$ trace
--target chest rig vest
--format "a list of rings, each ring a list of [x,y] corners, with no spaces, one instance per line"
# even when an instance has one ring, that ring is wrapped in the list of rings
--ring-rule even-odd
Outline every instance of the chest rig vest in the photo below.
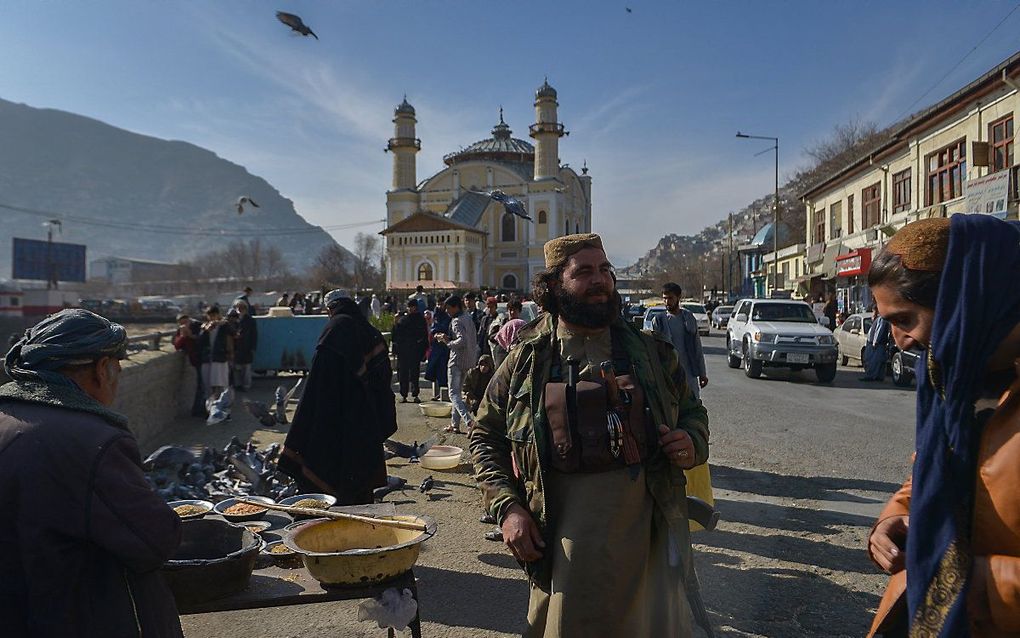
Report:
[[[549,382],[544,387],[544,403],[551,441],[550,463],[553,469],[567,473],[595,473],[631,467],[634,472],[656,449],[657,434],[644,392],[633,373],[631,361],[623,347],[619,328],[610,327],[612,359],[600,364],[601,377],[593,381],[579,380],[580,362],[571,358],[563,361],[560,352],[555,321],[551,339],[553,358]]]

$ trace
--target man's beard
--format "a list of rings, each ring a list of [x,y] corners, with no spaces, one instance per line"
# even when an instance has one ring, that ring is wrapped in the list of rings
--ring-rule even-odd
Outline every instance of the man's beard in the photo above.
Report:
[[[600,289],[587,291],[584,296],[578,297],[568,293],[560,286],[555,292],[556,299],[560,316],[568,323],[588,328],[607,328],[620,314],[621,300],[617,292]],[[584,299],[597,294],[603,294],[609,297],[606,302],[589,302]]]

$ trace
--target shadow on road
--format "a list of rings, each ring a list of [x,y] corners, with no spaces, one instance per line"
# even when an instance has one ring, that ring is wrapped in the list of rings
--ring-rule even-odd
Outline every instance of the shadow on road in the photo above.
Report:
[[[453,571],[419,565],[414,570],[419,582],[419,590],[443,593],[435,598],[442,599],[442,604],[422,606],[422,619],[453,627],[471,627],[512,634],[521,634],[526,627],[526,612],[528,608],[529,588],[527,581],[519,578],[509,579],[459,571]]]
[[[875,522],[873,517],[823,510],[818,510],[765,503],[724,499],[715,499],[715,506],[725,521],[749,525],[826,535],[841,533],[839,526],[854,526],[869,527]]]
[[[711,533],[695,537],[696,542],[705,546],[748,553],[765,558],[843,572],[870,574],[875,573],[875,568],[870,562],[863,548],[855,548],[841,547],[825,542],[785,535],[768,535],[756,534],[744,531],[738,532],[716,530]]]
[[[849,591],[824,577],[808,571],[768,568],[742,568],[739,559],[722,553],[700,550],[695,552],[697,569],[701,580],[704,599],[719,636],[764,635],[775,638],[809,636],[860,636],[866,633],[879,597],[872,594]]]
[[[879,499],[864,497],[846,493],[846,490],[869,491],[892,495],[901,485],[888,482],[863,479],[850,479],[831,477],[804,477],[784,475],[761,471],[713,465],[711,469],[713,487],[724,489],[770,496],[805,499],[867,503],[885,502],[885,498]]]

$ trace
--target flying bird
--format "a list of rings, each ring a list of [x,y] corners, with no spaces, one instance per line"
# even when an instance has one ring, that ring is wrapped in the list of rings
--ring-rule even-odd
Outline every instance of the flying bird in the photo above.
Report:
[[[516,215],[531,222],[532,218],[527,213],[526,207],[521,201],[507,194],[500,190],[496,189],[488,192],[470,191],[477,194],[484,195],[495,201],[500,202],[503,206],[506,212]]]
[[[243,214],[245,205],[248,204],[256,208],[261,208],[250,196],[242,196],[237,199],[236,206],[238,214]]]
[[[632,9],[629,7],[627,7],[625,8],[627,13],[633,13]]]
[[[384,446],[392,455],[407,459],[413,462],[417,462],[431,447],[437,443],[437,437],[434,436],[420,444],[416,441],[410,445],[391,439],[384,440]]]
[[[279,11],[275,14],[278,20],[289,27],[294,31],[304,36],[310,35],[318,39],[317,35],[306,25],[300,17],[294,14]]]
[[[419,491],[424,494],[431,491],[434,488],[435,484],[433,477],[430,475],[423,480],[419,487]]]

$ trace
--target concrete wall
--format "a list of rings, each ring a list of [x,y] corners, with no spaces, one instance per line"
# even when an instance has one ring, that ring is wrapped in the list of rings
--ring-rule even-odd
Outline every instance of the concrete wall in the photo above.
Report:
[[[138,440],[140,448],[147,449],[175,419],[189,414],[194,394],[196,379],[195,371],[188,363],[183,353],[178,353],[164,346],[162,351],[146,351],[134,354],[126,361],[119,381],[118,396],[114,409],[128,416],[130,428]]]

